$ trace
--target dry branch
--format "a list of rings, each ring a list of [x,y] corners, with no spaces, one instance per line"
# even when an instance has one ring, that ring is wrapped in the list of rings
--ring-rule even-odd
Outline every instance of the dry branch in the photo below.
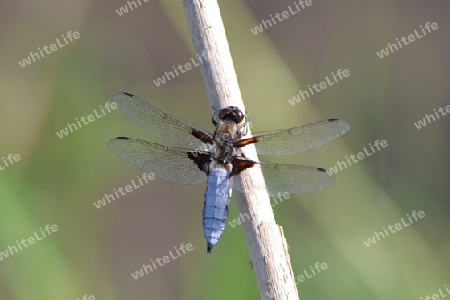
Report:
[[[264,179],[260,170],[256,168],[250,168],[248,177],[243,179],[243,184],[246,188],[246,193],[235,193],[239,212],[250,216],[250,220],[243,221],[243,226],[252,262],[262,299],[299,299],[291,266],[285,239],[284,239],[281,228],[276,224],[268,195],[266,191],[254,188],[254,186],[265,186]],[[183,0],[186,14],[195,48],[202,60],[201,69],[212,109],[219,109],[229,106],[237,106],[245,113],[245,107],[243,103],[226,36],[218,5],[216,0]],[[254,145],[245,146],[246,157],[258,161]]]

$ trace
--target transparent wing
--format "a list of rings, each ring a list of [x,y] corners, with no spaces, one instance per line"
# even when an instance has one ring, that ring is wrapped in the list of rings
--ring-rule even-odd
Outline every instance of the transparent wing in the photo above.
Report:
[[[189,122],[170,115],[158,109],[142,99],[128,93],[120,92],[113,95],[113,101],[116,102],[120,110],[133,122],[151,134],[168,142],[190,148],[202,148],[206,142],[212,141],[212,135],[206,130],[196,125]]]
[[[181,184],[195,184],[203,182],[207,177],[205,173],[201,171],[197,165],[187,156],[193,152],[188,149],[173,147],[167,147],[157,144],[144,141],[138,139],[122,138],[116,138],[109,141],[108,148],[114,153],[129,163],[138,167],[148,172],[154,173],[156,177],[171,182]]]
[[[252,139],[256,140],[255,144],[258,154],[277,155],[291,154],[308,151],[309,150],[323,145],[333,140],[346,133],[350,127],[345,121],[338,119],[328,119],[325,120],[305,125],[289,129],[260,132],[254,133]]]
[[[336,181],[334,175],[329,175],[325,169],[307,166],[284,164],[275,164],[262,161],[261,165],[267,189],[270,195],[274,195],[280,192],[289,192],[290,194],[301,193],[307,193],[333,186]]]
[[[335,178],[333,175],[329,175],[325,169],[299,165],[281,164],[277,164],[261,161],[260,164],[255,166],[261,168],[263,173],[267,190],[270,195],[276,195],[280,192],[282,193],[287,192],[291,194],[300,193],[306,193],[330,187],[335,184]],[[247,171],[245,170],[241,173],[232,179],[232,188],[245,193],[243,186],[239,177]],[[255,187],[259,189],[264,187]]]

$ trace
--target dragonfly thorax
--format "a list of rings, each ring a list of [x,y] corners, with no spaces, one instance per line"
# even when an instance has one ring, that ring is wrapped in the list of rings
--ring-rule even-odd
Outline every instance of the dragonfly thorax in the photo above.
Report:
[[[241,137],[241,132],[239,126],[235,123],[231,121],[226,120],[221,122],[218,126],[214,134],[214,144],[212,148],[212,155],[220,164],[224,164],[232,162],[232,157],[236,156],[237,152],[236,148],[234,147],[233,142]]]

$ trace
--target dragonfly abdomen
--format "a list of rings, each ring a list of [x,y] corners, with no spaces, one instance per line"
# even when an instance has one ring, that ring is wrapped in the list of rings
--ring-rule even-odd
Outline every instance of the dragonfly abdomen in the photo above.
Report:
[[[226,221],[228,216],[228,208],[230,201],[230,182],[227,170],[220,168],[214,168],[210,173],[208,177],[208,183],[206,193],[205,191],[203,214],[203,223],[204,233],[207,243],[207,252],[210,253],[212,249],[218,242],[225,228]]]

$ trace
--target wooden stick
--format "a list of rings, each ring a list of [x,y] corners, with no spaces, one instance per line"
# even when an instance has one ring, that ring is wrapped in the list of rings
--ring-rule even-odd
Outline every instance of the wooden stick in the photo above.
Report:
[[[264,179],[259,168],[248,169],[249,176],[243,179],[246,193],[234,193],[241,215],[249,216],[249,220],[243,220],[243,226],[252,262],[262,299],[299,299],[285,239],[282,233],[281,227],[276,224],[267,191],[255,188],[255,186],[265,186]],[[243,103],[226,36],[218,5],[216,0],[183,0],[185,10],[195,48],[201,60],[201,69],[209,98],[213,111],[230,106],[236,106],[245,112],[245,107]],[[258,161],[255,145],[246,145],[244,154],[250,159]],[[247,266],[235,266],[239,268]]]

